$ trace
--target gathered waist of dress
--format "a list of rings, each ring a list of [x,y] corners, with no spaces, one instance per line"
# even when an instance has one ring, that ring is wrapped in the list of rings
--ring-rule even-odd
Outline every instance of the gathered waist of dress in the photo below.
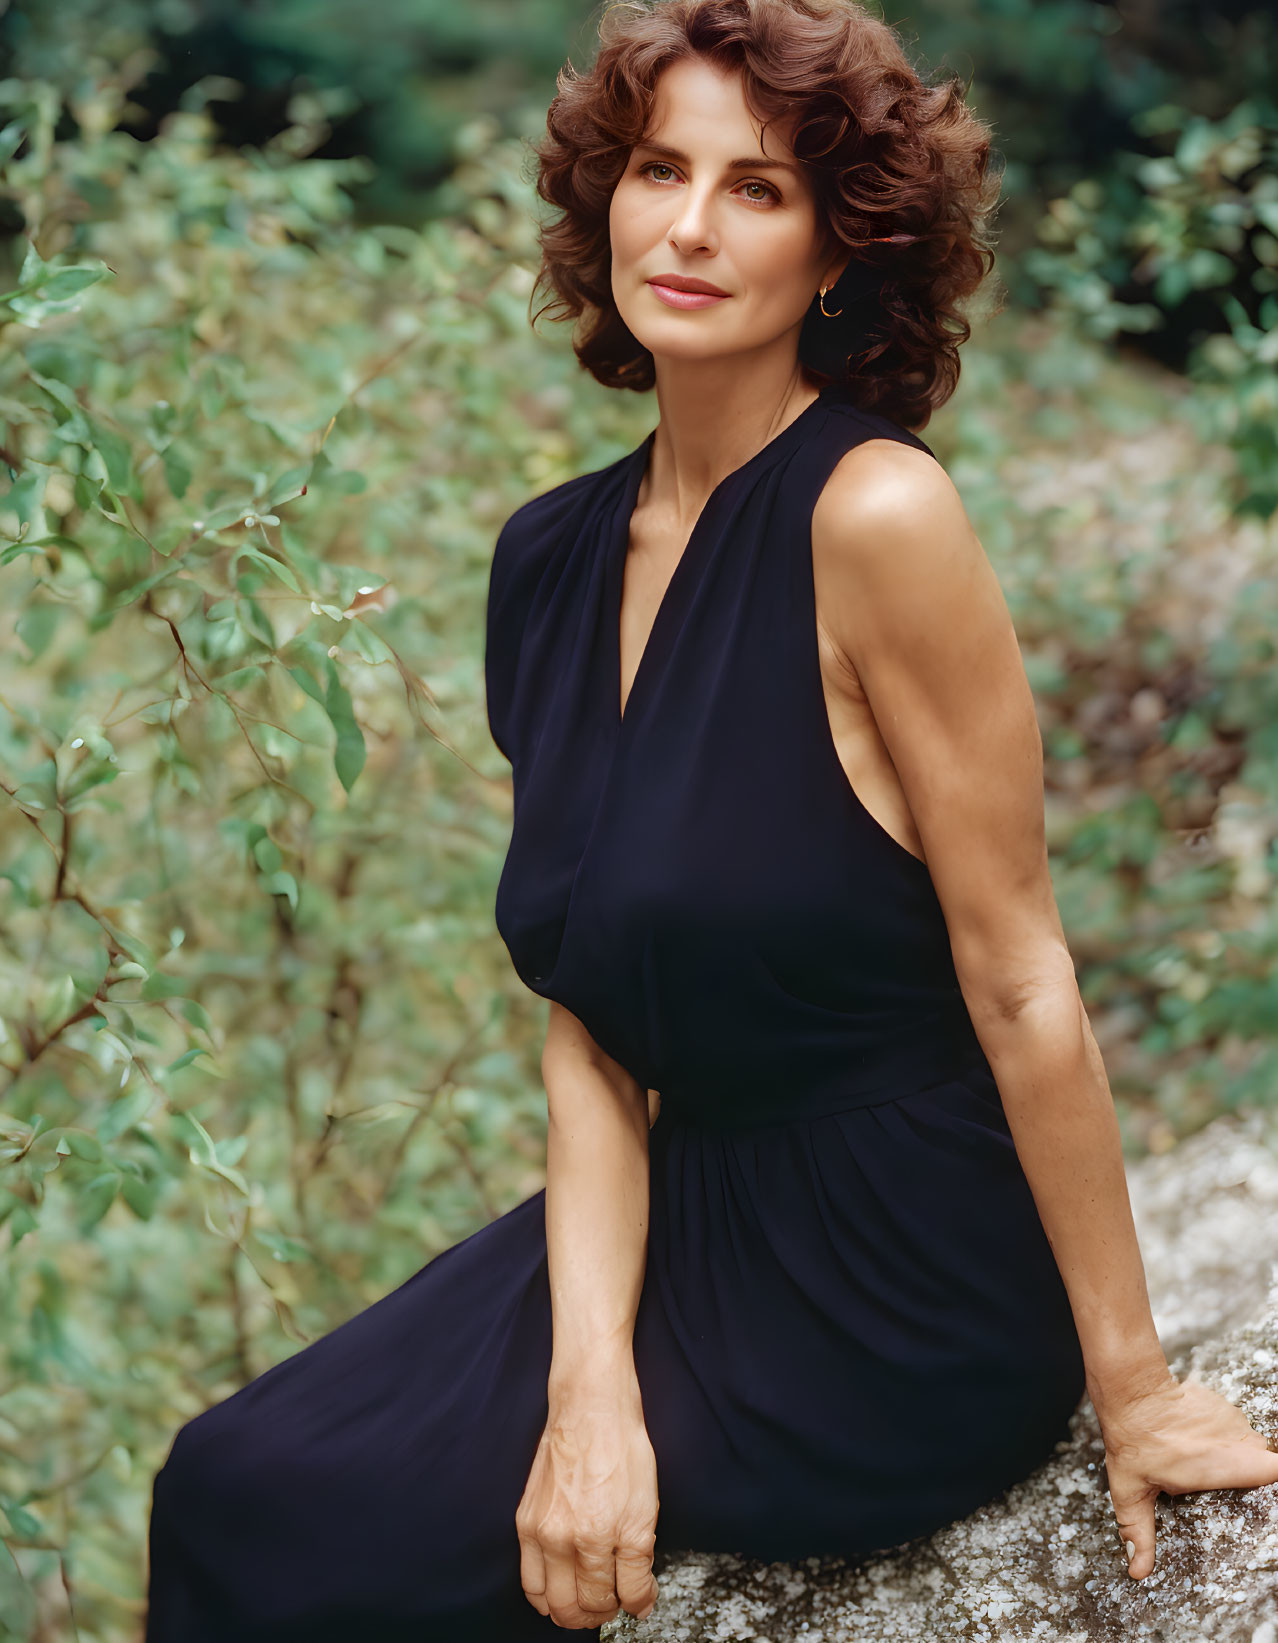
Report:
[[[979,1076],[993,1083],[993,1073],[965,1011],[920,1019],[909,1032],[868,1049],[852,1051],[828,1066],[812,1067],[797,1053],[789,1075],[769,1081],[743,1080],[726,1087],[710,1088],[703,1080],[668,1078],[658,1087],[660,1101],[657,1123],[720,1130],[740,1130],[825,1117],[835,1113],[902,1099],[941,1083]]]

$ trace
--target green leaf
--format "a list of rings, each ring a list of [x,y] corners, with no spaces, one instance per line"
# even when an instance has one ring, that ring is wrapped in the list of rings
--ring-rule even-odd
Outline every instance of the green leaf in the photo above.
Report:
[[[0,567],[8,565],[16,559],[24,555],[35,557],[41,557],[41,549],[38,543],[29,544],[20,541],[10,543],[0,550]]]
[[[219,690],[224,693],[239,690],[250,684],[262,681],[266,675],[266,669],[259,663],[254,663],[220,675],[217,682]]]
[[[283,857],[278,845],[267,835],[263,835],[253,843],[252,852],[257,865],[264,873],[271,873],[279,870],[283,862]]]
[[[253,510],[244,504],[235,503],[221,506],[204,516],[203,527],[205,534],[226,528],[232,525],[240,525],[245,515]]]
[[[265,891],[271,895],[280,894],[286,896],[293,910],[297,909],[299,892],[296,878],[290,872],[282,871],[263,876],[261,882]]]
[[[11,1637],[18,1643],[23,1643],[32,1636],[37,1622],[38,1612],[35,1593],[9,1554],[0,1553],[0,1635]]]
[[[6,1501],[4,1505],[5,1513],[16,1536],[22,1539],[36,1541],[44,1538],[47,1531],[40,1518],[25,1507],[17,1503]]]
[[[365,763],[366,749],[362,732],[354,716],[353,705],[333,660],[326,657],[327,683],[324,705],[336,733],[335,768],[343,787],[349,793]]]
[[[186,978],[170,976],[158,971],[153,971],[147,978],[140,990],[139,996],[146,1001],[152,1001],[187,995],[190,989],[190,983]]]
[[[25,290],[37,288],[40,282],[45,276],[46,270],[50,267],[39,253],[33,239],[28,239],[27,247],[19,274],[19,288]]]
[[[248,1148],[248,1137],[242,1134],[237,1136],[224,1138],[215,1145],[220,1162],[225,1165],[232,1166],[239,1163]]]
[[[245,546],[238,550],[235,559],[246,558],[261,566],[294,592],[301,594],[302,590],[291,569],[283,563],[253,546]]]
[[[186,1145],[191,1161],[205,1168],[214,1168],[218,1162],[212,1138],[202,1124],[190,1113],[178,1110],[171,1113],[171,1127],[178,1140]]]
[[[326,700],[323,689],[312,676],[303,667],[290,665],[287,670],[302,689],[323,707]]]
[[[92,446],[100,455],[106,468],[109,486],[117,493],[131,494],[132,484],[132,463],[130,445],[119,433],[94,419],[88,418]]]
[[[292,468],[278,478],[268,492],[267,506],[272,509],[300,495],[303,487],[307,481],[311,468],[307,465]]]
[[[22,526],[38,530],[43,530],[43,499],[49,471],[35,466],[10,485],[4,499],[7,506],[17,514],[20,527],[20,540]]]
[[[192,480],[192,469],[175,445],[169,445],[162,454],[161,461],[167,485],[175,499],[180,500],[184,498]]]
[[[52,639],[58,625],[60,607],[50,603],[39,602],[28,604],[14,623],[14,631],[31,652],[30,660],[42,655]]]
[[[309,1261],[314,1259],[313,1252],[302,1242],[269,1229],[254,1228],[253,1235],[276,1259],[284,1263],[301,1260]]]
[[[190,1066],[196,1055],[210,1055],[200,1042],[191,1050],[182,1050],[181,1054],[164,1069],[164,1073],[175,1073],[185,1066]]]
[[[215,1145],[207,1130],[190,1113],[176,1111],[172,1116],[174,1129],[180,1139],[187,1143],[190,1160],[198,1166],[224,1178],[244,1196],[249,1197],[249,1189],[246,1181],[239,1172],[223,1164],[217,1153]]]
[[[88,1232],[101,1221],[113,1203],[120,1185],[120,1175],[114,1168],[95,1177],[79,1192],[77,1204],[77,1226],[82,1235]]]
[[[179,1000],[176,1006],[177,1012],[190,1024],[210,1034],[212,1030],[211,1020],[206,1010],[198,1001],[188,998]],[[186,1052],[171,1064],[170,1070],[189,1064],[196,1056],[210,1053],[202,1047],[196,1047]]]
[[[158,1201],[160,1189],[160,1183],[154,1180],[146,1181],[132,1175],[126,1175],[122,1178],[121,1195],[129,1207],[143,1222],[151,1219]]]
[[[29,369],[27,374],[55,403],[66,414],[60,421],[64,436],[79,442],[88,442],[90,435],[89,423],[82,406],[71,388],[55,378],[45,375],[34,369]]]
[[[64,795],[63,807],[68,811],[74,811],[80,807],[79,801],[92,796],[97,788],[115,781],[121,773],[118,767],[104,763],[94,768],[89,768],[75,778]]]
[[[95,265],[80,265],[57,269],[45,279],[39,288],[45,301],[62,302],[73,298],[88,287],[104,279],[111,271],[104,263]]]
[[[96,1127],[96,1133],[101,1141],[109,1143],[134,1126],[150,1109],[155,1096],[148,1086],[140,1085],[110,1106]]]
[[[26,134],[26,121],[20,117],[10,122],[0,130],[0,163],[9,160],[21,144]]]

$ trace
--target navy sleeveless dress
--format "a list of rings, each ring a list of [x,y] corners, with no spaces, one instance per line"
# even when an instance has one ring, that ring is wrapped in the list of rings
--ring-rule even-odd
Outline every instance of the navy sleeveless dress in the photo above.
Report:
[[[634,1358],[659,1476],[658,1550],[727,1550],[767,1560],[863,1555],[933,1531],[999,1494],[1050,1454],[1084,1390],[1083,1363],[1067,1297],[955,975],[945,922],[926,865],[875,821],[847,782],[830,730],[819,670],[810,535],[813,505],[841,455],[869,437],[925,442],[830,387],[711,493],[664,595],[622,716],[618,624],[630,520],[653,442],[524,503],[500,531],[490,577],[485,656],[490,730],[513,769],[514,828],[495,903],[498,927],[523,982],[576,1013],[601,1046],[662,1099],[649,1139],[651,1200],[646,1273],[634,1331]],[[514,1520],[545,1420],[552,1334],[542,1190],[433,1259],[389,1295],[183,1426],[153,1484],[148,1643],[516,1643],[565,1635],[523,1596]]]

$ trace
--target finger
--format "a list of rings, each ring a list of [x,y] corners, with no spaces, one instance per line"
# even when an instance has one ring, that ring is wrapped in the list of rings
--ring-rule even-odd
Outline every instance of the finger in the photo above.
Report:
[[[1208,1471],[1223,1480],[1203,1487],[1248,1489],[1278,1482],[1278,1452],[1266,1447],[1263,1434],[1254,1433],[1254,1442],[1228,1446],[1222,1450]]]
[[[1127,1558],[1129,1576],[1140,1580],[1153,1571],[1156,1559],[1156,1528],[1155,1505],[1158,1489],[1152,1488],[1126,1490],[1111,1483],[1110,1493],[1115,1515]]]
[[[517,1531],[520,1545],[520,1567],[521,1583],[530,1603],[543,1615],[548,1615],[549,1611],[546,1595],[546,1572],[543,1554],[538,1540],[529,1532]]]
[[[576,1553],[576,1579],[577,1601],[582,1613],[599,1623],[612,1618],[620,1611],[616,1590],[616,1564],[611,1543],[578,1541]]]
[[[575,1544],[570,1537],[558,1537],[551,1539],[543,1536],[541,1544],[546,1567],[546,1596],[551,1617],[559,1626],[576,1626],[585,1618],[580,1612],[577,1596]]]
[[[652,1551],[641,1548],[627,1546],[619,1548],[616,1557],[617,1598],[622,1608],[634,1615],[642,1617],[641,1611],[646,1611],[655,1603],[659,1588],[652,1569]]]
[[[1160,1485],[1170,1494],[1177,1495],[1224,1489],[1250,1489],[1278,1481],[1278,1453],[1267,1448],[1264,1435],[1245,1425],[1241,1432],[1176,1457],[1175,1463],[1159,1476]]]

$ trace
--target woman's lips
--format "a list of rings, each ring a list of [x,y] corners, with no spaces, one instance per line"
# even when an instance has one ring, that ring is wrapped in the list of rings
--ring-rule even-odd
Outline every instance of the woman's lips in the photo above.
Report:
[[[654,281],[648,281],[649,287],[664,303],[675,308],[686,309],[704,308],[728,299],[723,296],[708,293],[686,291],[662,285]]]

